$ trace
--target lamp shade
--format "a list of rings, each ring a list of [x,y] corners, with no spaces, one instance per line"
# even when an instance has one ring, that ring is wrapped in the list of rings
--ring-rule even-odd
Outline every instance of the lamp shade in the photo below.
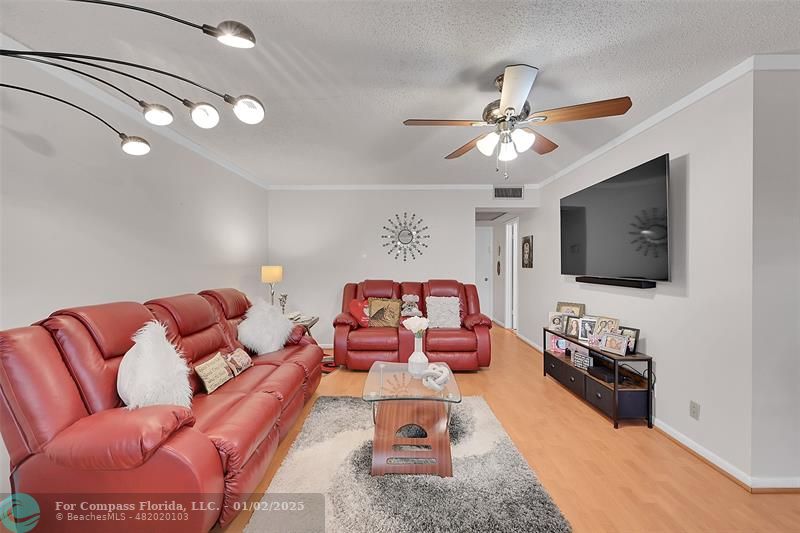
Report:
[[[276,283],[282,281],[283,273],[283,267],[278,265],[272,265],[270,266],[266,265],[261,267],[261,279],[263,283]]]

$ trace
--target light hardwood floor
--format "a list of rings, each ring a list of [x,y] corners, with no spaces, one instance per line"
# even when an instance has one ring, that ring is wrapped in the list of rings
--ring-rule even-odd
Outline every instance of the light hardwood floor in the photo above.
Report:
[[[492,331],[493,355],[491,368],[475,373],[458,373],[457,379],[463,395],[482,395],[577,533],[700,532],[800,532],[800,494],[751,494],[656,430],[650,430],[641,424],[626,424],[615,431],[611,422],[551,379],[542,376],[542,355],[507,330],[495,326]],[[340,370],[322,378],[317,395],[360,396],[366,373]],[[303,423],[299,422],[281,445],[258,491],[265,491]],[[241,531],[249,519],[249,514],[241,513],[227,531]],[[303,420],[313,405],[313,399],[305,408]]]

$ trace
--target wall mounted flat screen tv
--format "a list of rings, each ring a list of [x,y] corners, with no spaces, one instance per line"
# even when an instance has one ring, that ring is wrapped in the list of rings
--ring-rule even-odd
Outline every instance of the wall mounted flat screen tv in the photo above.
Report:
[[[566,275],[657,281],[670,281],[668,219],[669,154],[665,154],[643,164],[561,199],[560,209],[561,229],[561,274]]]

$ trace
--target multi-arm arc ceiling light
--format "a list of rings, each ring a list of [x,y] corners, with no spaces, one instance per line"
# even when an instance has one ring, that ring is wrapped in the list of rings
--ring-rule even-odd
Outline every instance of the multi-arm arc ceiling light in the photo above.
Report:
[[[38,51],[12,50],[1,49],[0,55],[30,60],[40,57],[76,63],[113,72],[131,78],[155,88],[176,99],[189,108],[191,120],[199,127],[206,129],[215,127],[219,122],[220,115],[216,108],[208,102],[195,102],[179,96],[157,85],[123,71],[100,65],[91,61],[111,63],[144,70],[174,78],[204,90],[220,98],[225,102],[232,106],[234,114],[240,121],[251,125],[260,123],[265,115],[263,104],[255,97],[250,95],[243,95],[236,97],[217,91],[185,77],[166,71],[145,65],[93,55]],[[172,113],[167,107],[160,104],[149,104],[127,94],[142,107],[145,118],[154,125],[169,125],[172,121]],[[88,77],[95,79],[124,93],[114,85],[77,69],[68,69]],[[41,62],[60,67],[67,68],[56,63],[39,60]]]
[[[211,26],[207,24],[198,24],[158,11],[133,5],[103,0],[70,0],[74,2],[97,4],[127,9],[159,16],[200,30],[205,34],[214,37],[221,43],[225,45],[237,48],[254,48],[256,41],[254,33],[245,25],[236,21],[224,21],[216,26]]]
[[[146,155],[150,150],[150,145],[144,138],[136,136],[131,136],[124,133],[96,114],[89,111],[84,108],[61,98],[45,93],[28,88],[10,84],[0,83],[0,87],[8,89],[16,90],[41,96],[64,104],[81,111],[86,114],[91,116],[115,132],[121,139],[121,147],[124,152],[133,155]]]
[[[174,78],[211,93],[231,105],[235,116],[246,124],[259,124],[265,116],[264,106],[256,97],[249,95],[235,97],[209,88],[188,78],[163,70],[135,63],[93,55],[52,52],[0,49],[0,55],[40,63],[70,71],[101,83],[112,88],[135,101],[141,108],[146,121],[157,126],[166,126],[174,121],[173,113],[167,106],[157,103],[148,103],[108,81],[82,70],[59,63],[60,61],[87,66],[118,74],[138,81],[154,88],[177,100],[189,109],[189,115],[194,124],[203,129],[214,128],[221,118],[218,111],[211,103],[183,98],[153,83],[135,75],[97,63],[110,63],[145,70]],[[234,21],[225,21],[216,26],[195,23],[167,14],[138,6],[102,0],[69,0],[75,2],[96,4],[133,10],[155,15],[202,30],[204,34],[214,36],[222,44],[238,48],[253,48],[256,40],[252,31],[244,24]],[[143,155],[149,152],[150,146],[144,138],[124,135],[99,117],[83,108],[60,98],[24,87],[2,84],[2,88],[9,88],[39,95],[64,103],[89,114],[117,132],[123,140],[121,149],[132,155]]]

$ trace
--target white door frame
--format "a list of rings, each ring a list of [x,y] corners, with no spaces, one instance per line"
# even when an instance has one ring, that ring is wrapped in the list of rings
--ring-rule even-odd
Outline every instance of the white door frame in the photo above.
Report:
[[[505,324],[507,328],[515,330],[518,329],[518,280],[519,264],[518,237],[519,218],[515,218],[506,222],[506,251],[505,284]]]
[[[494,311],[494,284],[493,273],[494,257],[493,253],[494,245],[494,228],[490,226],[476,226],[476,260],[475,283],[479,289],[484,282],[481,281],[481,273],[478,267],[478,263],[482,261],[488,261],[488,281],[486,286],[486,290],[488,294],[486,299],[480,297],[480,302],[481,312],[493,319]],[[478,248],[477,231],[487,232],[489,239],[489,244],[488,249],[484,250]]]

